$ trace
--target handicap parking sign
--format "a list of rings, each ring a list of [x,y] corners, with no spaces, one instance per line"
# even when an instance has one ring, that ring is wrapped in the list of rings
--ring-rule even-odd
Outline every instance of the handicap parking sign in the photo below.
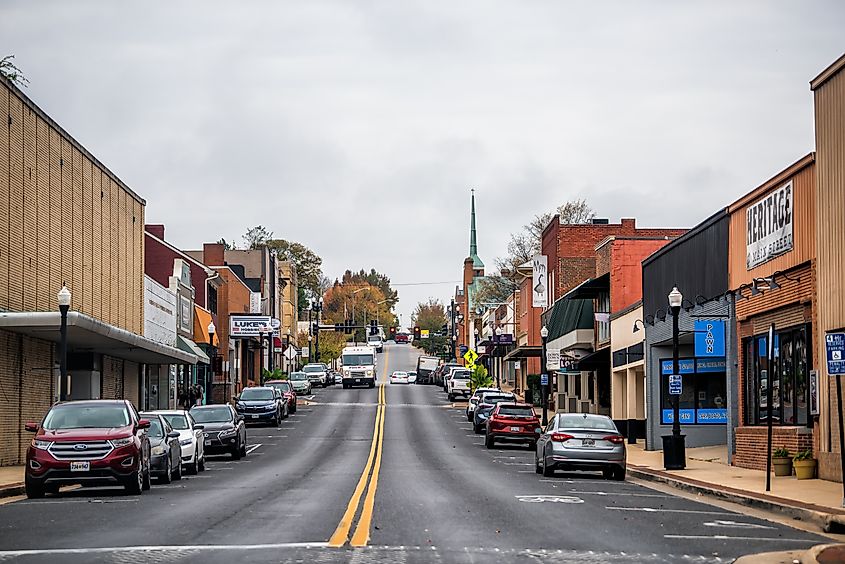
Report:
[[[845,333],[830,333],[825,336],[827,358],[828,374],[845,374]]]

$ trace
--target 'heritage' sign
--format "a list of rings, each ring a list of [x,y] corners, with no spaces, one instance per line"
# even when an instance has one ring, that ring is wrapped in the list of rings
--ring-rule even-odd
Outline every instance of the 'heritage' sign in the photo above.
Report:
[[[779,255],[792,250],[793,246],[793,183],[791,181],[749,206],[746,210],[747,270],[751,269],[770,260]]]

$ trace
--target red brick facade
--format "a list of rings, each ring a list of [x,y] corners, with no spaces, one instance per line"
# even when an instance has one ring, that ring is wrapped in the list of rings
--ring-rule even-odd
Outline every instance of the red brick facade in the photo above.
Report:
[[[767,426],[744,426],[736,428],[736,452],[733,459],[733,464],[740,467],[766,471],[767,453],[765,446],[767,441]],[[800,451],[813,448],[813,436],[812,429],[799,427],[785,427],[773,426],[773,450],[784,447],[793,455]]]
[[[195,303],[206,307],[205,297],[206,293],[206,281],[209,276],[202,265],[186,254],[164,242],[164,225],[157,224],[145,226],[144,257],[144,272],[154,280],[165,287],[169,287],[169,279],[173,272],[173,263],[175,258],[183,258],[189,264],[191,272],[191,279],[195,292]]]
[[[615,313],[621,311],[642,299],[642,261],[647,257],[667,244],[677,236],[677,230],[670,230],[673,234],[654,238],[633,238],[617,237],[609,240],[596,251],[596,268],[595,277],[610,273],[610,313]]]

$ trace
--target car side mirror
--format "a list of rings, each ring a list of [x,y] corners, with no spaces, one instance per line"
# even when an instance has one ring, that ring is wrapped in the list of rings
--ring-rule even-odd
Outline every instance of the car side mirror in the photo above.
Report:
[[[149,420],[145,419],[140,419],[138,423],[138,428],[141,429],[149,429],[151,424]]]
[[[173,438],[177,438],[179,437],[179,433],[176,431],[172,431],[167,434],[167,437],[173,439]]]
[[[204,429],[204,425],[200,424],[195,424],[193,427],[194,430],[202,430]]]
[[[24,426],[24,429],[29,432],[37,432],[38,430],[38,424],[34,422],[30,421],[31,422],[26,422]]]
[[[239,396],[237,395],[233,396],[232,395],[232,399],[234,402],[238,402],[239,400]]]

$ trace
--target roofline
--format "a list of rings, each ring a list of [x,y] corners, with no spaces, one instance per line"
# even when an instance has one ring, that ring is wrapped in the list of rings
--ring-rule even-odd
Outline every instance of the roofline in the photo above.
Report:
[[[810,88],[813,92],[818,89],[845,67],[845,54],[843,54],[814,78],[810,82]]]
[[[159,238],[147,230],[145,228],[144,232],[145,236],[148,236],[167,247],[171,250],[177,253],[183,258],[188,261],[191,262],[204,269],[207,275],[211,275],[213,273],[210,267],[198,261],[182,250],[177,248],[173,245],[164,240]]]
[[[728,207],[720,208],[720,209],[709,217],[704,220],[679,237],[670,240],[668,244],[663,246],[647,257],[642,262],[642,266],[644,267],[671,250],[676,246],[695,236],[707,228],[728,216]]]
[[[666,233],[668,234],[661,236],[632,236],[626,235],[622,236],[616,235],[610,235],[598,243],[595,248],[596,251],[607,244],[614,241],[637,241],[641,240],[652,241],[671,241],[676,239],[680,236]],[[676,231],[684,228],[665,228],[666,231]]]
[[[231,268],[227,264],[222,266],[214,266],[208,267],[215,271],[219,269],[221,270],[223,269],[227,270],[232,273],[232,274],[237,281],[241,283],[241,285],[249,291],[252,292],[252,291]]]
[[[763,194],[771,189],[784,182],[804,169],[815,163],[815,152],[811,152],[778,173],[763,183],[728,206],[728,213],[731,214],[755,200]]]
[[[139,195],[125,184],[116,174],[107,167],[61,126],[10,81],[0,74],[0,80],[5,86],[9,87],[11,91],[23,101],[24,105],[35,113],[49,125],[57,130],[72,146],[78,150],[100,168],[114,181],[131,196],[143,206],[146,206],[146,200]]]

